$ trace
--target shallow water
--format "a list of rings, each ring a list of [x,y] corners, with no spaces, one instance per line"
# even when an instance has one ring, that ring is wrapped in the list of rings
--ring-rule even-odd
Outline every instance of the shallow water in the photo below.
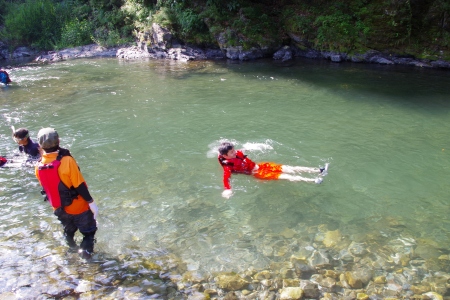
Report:
[[[403,229],[398,234],[432,241],[444,249],[449,249],[450,225],[448,219],[449,169],[450,73],[438,70],[353,64],[338,64],[298,59],[288,65],[266,61],[247,63],[149,61],[125,62],[114,59],[90,59],[15,68],[10,73],[14,85],[0,89],[0,155],[11,156],[16,149],[11,137],[10,125],[29,128],[33,139],[41,127],[55,127],[60,134],[62,146],[70,148],[81,169],[100,210],[96,249],[98,264],[85,264],[64,252],[61,229],[48,204],[43,202],[32,168],[0,169],[1,271],[0,293],[31,289],[38,292],[52,294],[52,282],[70,286],[80,286],[80,280],[86,277],[110,284],[116,274],[124,271],[115,263],[117,259],[133,264],[133,256],[152,258],[174,255],[186,264],[186,269],[207,277],[217,271],[243,271],[250,267],[264,268],[278,258],[269,236],[279,236],[284,230],[324,224],[331,230],[337,229],[356,240],[375,230],[392,234],[392,221]],[[222,173],[216,158],[216,149],[222,140],[232,140],[240,147],[251,149],[247,153],[254,161],[273,161],[287,165],[318,166],[330,162],[329,174],[321,185],[299,182],[277,181],[259,181],[251,176],[233,175],[234,196],[227,201],[222,198]],[[133,285],[137,278],[131,277],[123,285]]]

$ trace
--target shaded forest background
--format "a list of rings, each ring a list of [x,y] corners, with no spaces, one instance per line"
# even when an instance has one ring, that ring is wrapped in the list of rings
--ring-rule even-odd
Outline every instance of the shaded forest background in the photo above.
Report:
[[[0,0],[0,40],[12,50],[19,46],[26,46],[41,50],[54,50],[95,43],[106,47],[133,43],[141,33],[150,31],[153,23],[157,23],[166,28],[182,43],[212,48],[222,46],[242,46],[244,50],[256,47],[279,47],[294,43],[297,47],[346,53],[362,53],[371,49],[414,56],[423,59],[439,59],[450,60],[450,0],[444,0],[241,0],[61,0],[26,0],[22,1]]]

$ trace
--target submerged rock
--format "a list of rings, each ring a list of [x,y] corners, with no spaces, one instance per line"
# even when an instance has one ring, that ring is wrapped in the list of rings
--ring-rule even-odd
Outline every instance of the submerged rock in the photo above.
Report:
[[[341,241],[342,237],[342,236],[339,230],[334,230],[336,231],[329,231],[325,233],[325,236],[323,240],[323,244],[327,247],[329,248],[334,247]]]
[[[287,287],[280,290],[280,300],[297,300],[302,298],[303,296],[303,290],[299,287]]]
[[[307,298],[318,298],[320,294],[320,292],[317,283],[307,280],[302,280],[300,284],[300,287],[303,291],[304,296]]]
[[[435,292],[429,292],[422,295],[429,297],[429,299],[434,300],[443,300],[443,299],[442,295],[439,294]]]
[[[220,288],[228,290],[234,291],[242,289],[247,286],[250,283],[248,282],[238,275],[233,273],[225,273],[227,274],[222,274],[217,276],[215,279],[216,283]]]

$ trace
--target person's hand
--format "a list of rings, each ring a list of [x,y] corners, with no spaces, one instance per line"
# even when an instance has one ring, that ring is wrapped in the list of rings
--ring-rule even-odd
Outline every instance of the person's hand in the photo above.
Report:
[[[227,189],[222,192],[222,197],[227,198],[225,199],[229,199],[232,195],[232,191],[231,189]]]
[[[95,220],[97,220],[98,212],[98,208],[95,202],[90,202],[92,203],[89,203],[90,210],[91,210],[94,216],[93,216]]]

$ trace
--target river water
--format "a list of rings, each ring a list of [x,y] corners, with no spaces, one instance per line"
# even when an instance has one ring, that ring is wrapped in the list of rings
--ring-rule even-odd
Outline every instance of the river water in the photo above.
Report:
[[[54,127],[59,132],[62,147],[70,148],[100,209],[99,226],[93,262],[87,263],[66,252],[61,229],[48,204],[43,201],[32,168],[0,169],[0,293],[12,293],[19,298],[80,295],[85,292],[95,292],[97,296],[126,297],[126,293],[137,295],[163,295],[176,288],[168,283],[188,272],[200,278],[210,278],[218,272],[264,269],[275,261],[289,260],[292,252],[281,253],[273,239],[289,236],[285,231],[319,228],[335,230],[352,240],[364,241],[374,230],[381,234],[408,238],[417,242],[425,240],[440,255],[450,248],[449,194],[450,162],[449,126],[450,122],[450,73],[438,70],[373,65],[337,64],[321,61],[299,60],[286,64],[263,60],[249,63],[149,61],[126,62],[114,59],[90,59],[13,68],[10,73],[14,84],[0,89],[0,155],[11,156],[17,148],[11,138],[11,126],[28,128],[34,140],[41,127]],[[216,157],[216,148],[224,140],[232,141],[255,161],[272,161],[284,164],[316,167],[330,162],[329,173],[322,184],[282,181],[260,181],[247,175],[232,175],[234,194],[228,201],[222,198],[222,172]],[[172,272],[154,276],[161,268]]]

